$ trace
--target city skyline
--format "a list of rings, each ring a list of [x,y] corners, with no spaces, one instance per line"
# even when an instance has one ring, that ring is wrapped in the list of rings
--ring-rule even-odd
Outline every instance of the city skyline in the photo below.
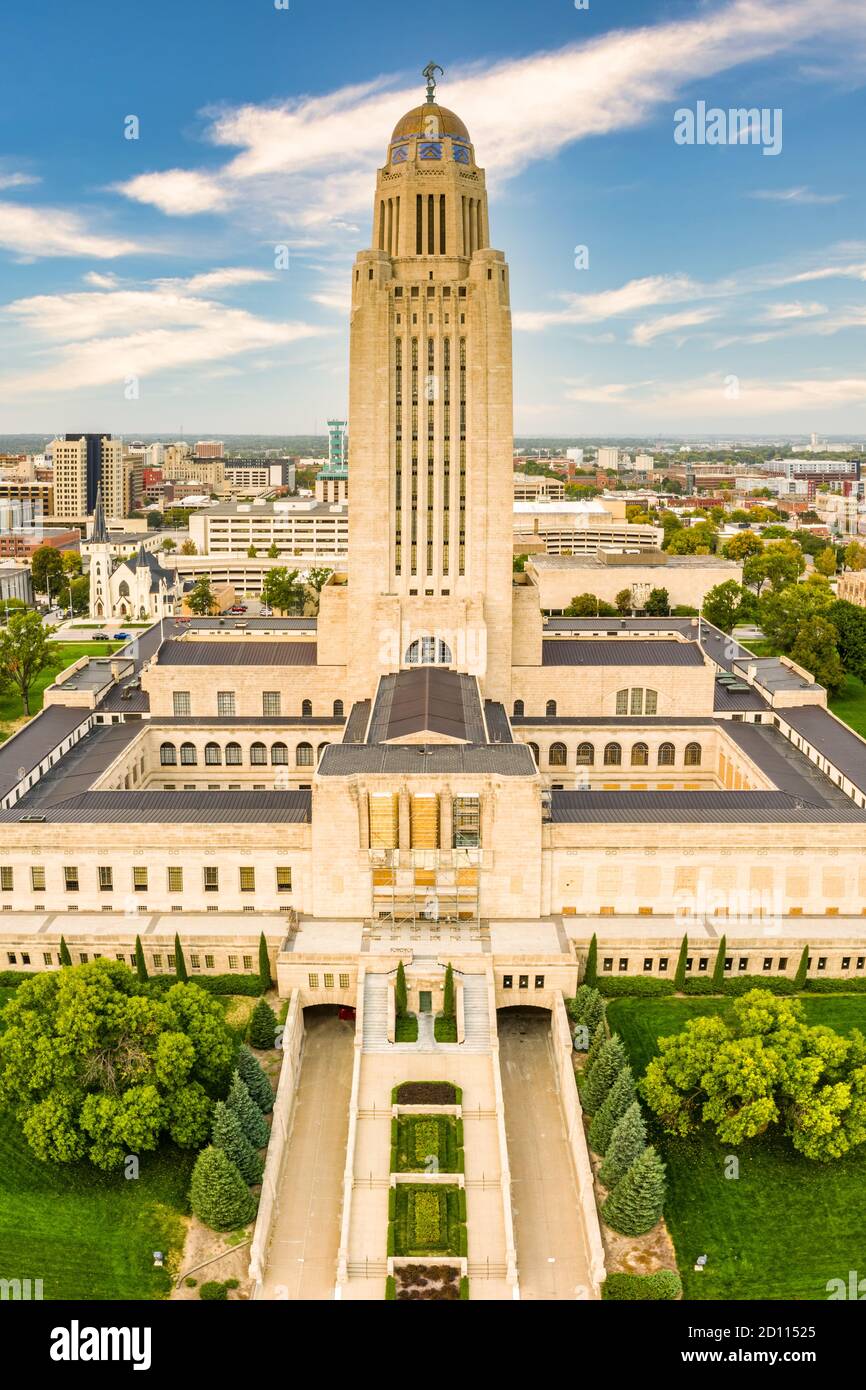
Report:
[[[444,66],[440,99],[465,115],[496,201],[491,244],[509,249],[515,338],[515,431],[522,435],[785,434],[862,435],[866,422],[866,373],[862,366],[866,240],[855,238],[864,192],[850,177],[864,105],[856,66],[866,41],[866,15],[849,0],[814,7],[794,0],[655,7],[633,0],[612,17],[598,9],[552,8],[539,17],[513,5],[475,7],[433,41],[397,30],[397,7],[382,6],[376,24],[344,45],[339,22],[326,34],[300,8],[240,16],[218,3],[219,25],[194,24],[156,4],[134,74],[107,61],[91,91],[80,91],[74,59],[100,28],[111,34],[107,7],[98,2],[84,17],[57,15],[50,32],[23,16],[10,40],[13,130],[4,131],[0,189],[0,432],[14,433],[105,427],[131,438],[143,433],[310,433],[344,406],[348,368],[347,311],[352,251],[370,242],[372,177],[385,158],[382,130],[424,92],[420,68],[432,55]],[[729,147],[675,143],[676,112],[728,111],[782,112],[773,139]],[[69,98],[61,143],[55,113],[23,99],[40,42],[40,80]]]

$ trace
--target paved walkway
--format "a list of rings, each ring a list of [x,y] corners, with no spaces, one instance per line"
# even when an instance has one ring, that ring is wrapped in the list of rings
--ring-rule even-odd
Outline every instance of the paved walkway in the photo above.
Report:
[[[529,1300],[572,1300],[581,1296],[581,1286],[589,1287],[588,1265],[573,1168],[566,1140],[549,1045],[549,1015],[533,1017],[506,1008],[498,1013],[501,1070],[505,1105],[506,1129],[512,1180],[512,1198],[521,1298]]]
[[[333,1015],[320,1015],[308,1010],[305,1017],[306,1031],[298,1097],[261,1294],[262,1299],[321,1300],[333,1298],[335,1286],[353,1058],[353,1026]]]

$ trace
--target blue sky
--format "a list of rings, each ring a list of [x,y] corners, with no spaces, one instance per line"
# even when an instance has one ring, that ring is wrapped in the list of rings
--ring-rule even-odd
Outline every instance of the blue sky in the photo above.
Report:
[[[206,5],[48,1],[11,12],[4,22],[4,87],[0,121],[0,432],[106,428],[122,433],[310,432],[346,408],[348,276],[354,251],[368,244],[375,172],[396,118],[424,96],[420,68],[432,58],[445,68],[438,95],[466,119],[490,188],[492,240],[510,260],[515,333],[515,428],[519,434],[803,433],[866,437],[866,182],[864,178],[866,7],[862,0],[591,1],[584,11],[568,0],[442,2],[429,11],[388,2],[375,4],[212,0]],[[675,111],[708,107],[781,110],[781,151],[766,155],[760,143],[676,144]],[[289,246],[289,269],[275,269],[275,246]],[[588,268],[575,269],[576,246],[588,247]],[[123,138],[129,116],[138,118],[138,139]]]

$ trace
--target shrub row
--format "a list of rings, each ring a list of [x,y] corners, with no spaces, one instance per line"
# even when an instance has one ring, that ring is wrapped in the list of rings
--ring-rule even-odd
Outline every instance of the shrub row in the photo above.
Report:
[[[624,1273],[609,1274],[602,1286],[602,1299],[609,1301],[674,1300],[681,1296],[682,1288],[680,1277],[676,1271],[662,1270],[648,1275]]]
[[[805,991],[811,993],[866,993],[866,978],[861,977],[848,979],[820,977],[812,979],[807,979],[805,983]]]
[[[736,975],[725,978],[720,986],[715,985],[712,976],[708,974],[685,979],[680,992],[687,996],[719,996],[738,997],[754,989],[762,989],[776,996],[790,996],[800,993],[793,978],[758,975]],[[600,977],[597,987],[602,995],[608,998],[641,996],[648,997],[669,996],[676,992],[674,980],[664,980],[650,976],[624,976]],[[866,978],[860,977],[850,979],[823,977],[806,979],[804,991],[810,993],[866,993]]]
[[[257,997],[263,992],[259,973],[253,974],[227,974],[208,976],[190,975],[186,982],[198,985],[206,992],[217,995],[238,995]],[[179,982],[177,976],[172,974],[163,974],[150,977],[147,983],[150,989],[157,993],[164,991]]]
[[[599,976],[597,987],[600,993],[607,998],[642,995],[647,996],[659,996],[674,994],[674,984],[672,980],[664,980],[649,976],[629,976],[623,975],[614,977]]]

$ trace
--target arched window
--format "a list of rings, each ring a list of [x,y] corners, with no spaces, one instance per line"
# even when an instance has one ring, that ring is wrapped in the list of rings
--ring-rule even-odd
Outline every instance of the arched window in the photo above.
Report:
[[[296,766],[313,766],[313,749],[311,744],[307,742],[302,742],[297,745],[296,752]]]
[[[271,761],[272,765],[284,765],[288,764],[288,749],[286,744],[282,742],[275,742],[271,748]]]
[[[451,650],[443,640],[431,635],[421,637],[412,642],[407,650],[405,660],[406,664],[435,665],[449,665],[452,661]]]
[[[578,745],[577,752],[577,765],[582,766],[592,766],[594,763],[594,745],[590,742],[583,742]]]
[[[181,765],[195,765],[197,761],[197,757],[195,745],[189,742],[186,742],[181,745],[180,754],[180,759]]]
[[[513,717],[524,717],[524,701],[519,699],[514,701],[513,710]]]
[[[302,717],[311,717],[313,712],[312,703],[309,699],[302,700]]]
[[[615,711],[618,716],[624,716],[628,714],[628,709],[629,693],[628,689],[622,689],[617,692],[616,697],[616,707]]]
[[[557,713],[557,704],[555,700],[548,700],[546,703],[546,717],[555,717]]]
[[[252,765],[263,765],[267,763],[267,750],[265,744],[261,742],[256,742],[251,745],[250,752],[250,761]]]
[[[335,718],[344,718],[344,705],[342,699],[336,699],[333,704],[333,714]]]
[[[665,742],[660,745],[658,751],[658,766],[673,766],[675,762],[675,749],[673,744],[669,742]]]
[[[130,598],[130,591],[128,583],[124,580],[119,584],[118,593],[121,598]]]
[[[604,765],[609,766],[617,766],[621,765],[622,757],[621,748],[618,743],[609,743],[605,746],[604,753]]]
[[[160,748],[160,763],[164,766],[174,766],[177,762],[177,755],[175,745],[169,742],[163,742]]]
[[[631,766],[647,766],[649,759],[649,752],[647,743],[640,742],[632,745],[631,756]]]
[[[647,688],[645,694],[644,713],[647,715],[653,715],[657,714],[658,696],[657,691]]]
[[[530,742],[528,746],[533,756],[536,766],[538,766],[540,757],[538,745]]]
[[[225,760],[227,765],[240,765],[242,762],[242,750],[240,745],[234,741],[226,745],[225,754]]]
[[[549,753],[549,765],[562,767],[567,765],[567,752],[566,745],[561,742],[555,742],[550,746]]]
[[[686,766],[699,766],[701,763],[702,753],[702,749],[700,744],[696,742],[687,743],[685,750],[684,761]]]
[[[330,744],[326,741],[318,744],[317,755],[317,760],[320,759],[324,751]]]
[[[216,743],[210,742],[205,745],[205,765],[220,765],[222,760],[221,748]]]

